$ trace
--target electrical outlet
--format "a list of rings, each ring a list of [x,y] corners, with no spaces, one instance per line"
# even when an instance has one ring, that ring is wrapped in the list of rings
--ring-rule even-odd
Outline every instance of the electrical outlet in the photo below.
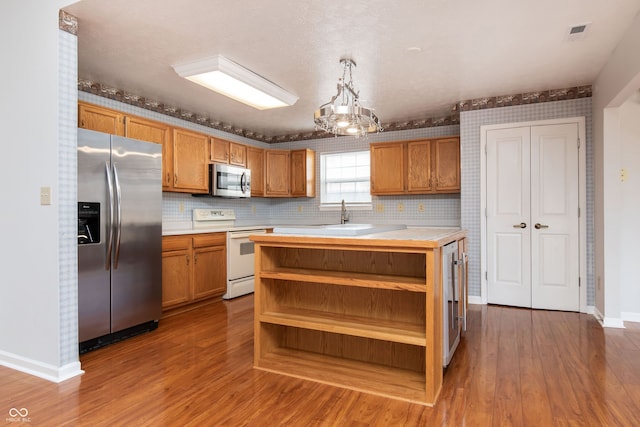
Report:
[[[182,214],[184,212],[185,208],[184,203],[182,202],[180,202],[179,206],[179,210]]]
[[[424,203],[419,203],[418,208],[418,212],[423,212],[425,211],[425,207]]]
[[[50,205],[51,203],[51,188],[49,187],[41,187],[40,190],[40,204],[43,205]]]
[[[297,209],[299,213],[302,213],[303,211],[303,207],[302,205],[298,205],[298,209]]]
[[[398,203],[397,208],[398,212],[403,212],[404,210],[404,204],[402,203]]]
[[[628,173],[626,169],[625,168],[621,168],[623,169],[620,169],[620,180],[621,182],[625,182],[628,178]]]
[[[384,211],[384,204],[380,203],[376,204],[376,212],[381,213],[385,212]]]
[[[251,209],[252,214],[255,214],[256,212],[256,207],[257,206],[253,205],[252,204]]]

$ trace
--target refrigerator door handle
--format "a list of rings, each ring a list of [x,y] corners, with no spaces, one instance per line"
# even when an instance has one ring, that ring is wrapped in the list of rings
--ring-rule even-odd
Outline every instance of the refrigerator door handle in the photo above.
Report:
[[[107,183],[108,193],[108,218],[106,223],[107,233],[106,257],[105,264],[105,270],[109,270],[111,266],[111,262],[113,243],[113,228],[114,206],[114,199],[113,201],[114,192],[113,183],[110,170],[109,163],[105,161],[105,167]]]
[[[114,162],[113,167],[113,173],[115,185],[115,210],[116,214],[115,223],[115,236],[114,253],[115,251],[114,260],[114,269],[118,268],[119,255],[120,251],[121,233],[121,191],[120,182],[116,165]]]

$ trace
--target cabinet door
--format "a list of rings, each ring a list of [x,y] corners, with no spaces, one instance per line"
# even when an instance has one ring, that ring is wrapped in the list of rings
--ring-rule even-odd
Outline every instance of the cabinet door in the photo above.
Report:
[[[173,191],[195,193],[208,193],[208,164],[209,136],[181,129],[174,129],[172,145],[173,145]]]
[[[211,162],[229,164],[229,154],[230,144],[228,141],[216,138],[211,138],[210,153],[210,158]]]
[[[125,118],[125,136],[131,138],[144,141],[162,144],[163,164],[162,163],[163,178],[162,180],[163,190],[167,191],[171,189],[173,171],[172,169],[171,130],[169,126],[165,124],[127,115]]]
[[[266,196],[287,197],[290,193],[290,152],[286,150],[266,150]]]
[[[415,141],[407,143],[407,192],[424,193],[432,190],[432,170],[431,166],[432,160],[431,152],[432,146],[428,139],[423,141]]]
[[[304,149],[300,150],[295,150],[291,151],[291,196],[298,197],[315,197],[315,151],[308,149]]]
[[[386,143],[382,144],[371,144],[371,194],[383,195],[384,194],[402,194],[406,191],[404,183],[405,177],[404,145],[401,143]]]
[[[264,149],[249,146],[246,148],[247,152],[247,167],[251,172],[251,196],[265,196],[264,151]]]
[[[434,158],[435,192],[442,193],[453,193],[460,192],[460,149],[459,138],[447,138],[432,141],[435,145],[434,152]]]
[[[191,250],[184,250],[167,251],[163,251],[162,256],[162,309],[170,308],[175,305],[187,302],[191,299]]]
[[[244,167],[246,167],[247,158],[246,157],[247,155],[246,146],[231,142],[229,144],[229,164]]]
[[[120,112],[84,103],[78,103],[78,127],[110,134],[115,135],[124,136],[124,115]]]
[[[226,253],[225,246],[211,246],[194,249],[194,299],[202,298],[215,295],[220,295],[224,293],[226,289]]]

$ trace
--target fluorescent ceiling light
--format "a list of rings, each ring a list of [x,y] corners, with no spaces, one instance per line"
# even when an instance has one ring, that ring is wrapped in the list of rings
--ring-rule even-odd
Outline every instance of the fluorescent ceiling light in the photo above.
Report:
[[[174,69],[178,75],[235,100],[246,104],[260,110],[289,106],[296,103],[299,98],[271,82],[238,64],[220,55],[216,55],[189,63],[174,65]]]

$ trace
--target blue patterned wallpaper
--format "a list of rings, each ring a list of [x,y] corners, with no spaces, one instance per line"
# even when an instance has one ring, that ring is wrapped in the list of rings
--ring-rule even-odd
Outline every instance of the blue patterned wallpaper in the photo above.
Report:
[[[480,250],[481,202],[480,198],[481,175],[480,126],[487,125],[574,117],[585,117],[586,127],[586,192],[587,212],[586,216],[587,240],[587,305],[592,306],[595,302],[594,271],[594,254],[593,250],[594,234],[594,186],[593,163],[592,114],[592,97],[535,104],[462,112],[460,118],[461,152],[461,226],[469,230],[469,255],[470,259],[469,272],[469,295],[480,297],[481,291]]]

